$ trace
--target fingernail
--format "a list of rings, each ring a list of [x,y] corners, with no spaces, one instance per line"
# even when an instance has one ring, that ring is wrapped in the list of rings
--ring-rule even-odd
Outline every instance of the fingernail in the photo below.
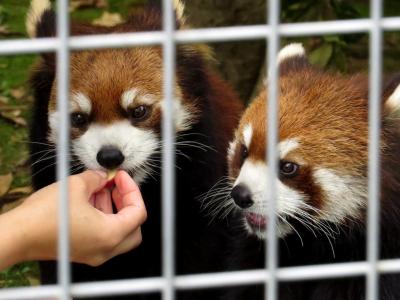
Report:
[[[103,179],[107,178],[107,174],[103,171],[98,170],[94,170],[95,172],[103,178],[105,178]]]

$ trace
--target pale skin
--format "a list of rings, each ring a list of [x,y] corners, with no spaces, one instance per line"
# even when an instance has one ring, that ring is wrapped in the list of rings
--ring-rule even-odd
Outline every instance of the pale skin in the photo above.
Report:
[[[125,171],[118,171],[114,179],[115,187],[111,193],[106,187],[107,180],[105,172],[86,171],[68,178],[69,188],[69,195],[70,249],[71,261],[97,266],[115,256],[126,252],[138,246],[142,242],[141,227],[147,216],[146,209],[139,188]],[[58,218],[57,219],[58,207],[59,183],[55,183],[34,193],[18,207],[0,216],[0,271],[19,262],[35,260],[51,260],[57,258]],[[113,213],[112,201],[117,209],[117,213]]]

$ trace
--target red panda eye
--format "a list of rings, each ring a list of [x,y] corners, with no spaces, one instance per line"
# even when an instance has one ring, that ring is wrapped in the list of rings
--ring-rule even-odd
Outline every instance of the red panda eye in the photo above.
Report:
[[[299,167],[296,163],[285,161],[281,161],[280,164],[280,172],[283,176],[291,178],[297,175],[299,168]]]
[[[82,128],[88,125],[89,121],[89,116],[87,115],[88,114],[76,112],[78,113],[72,113],[71,116],[71,126],[77,128]]]
[[[244,146],[243,145],[242,150],[241,156],[243,161],[248,157],[248,149]]]
[[[239,154],[238,158],[239,163],[239,167],[241,167],[248,156],[248,149],[242,144],[239,151],[240,151]]]
[[[138,120],[142,120],[148,116],[148,114],[149,110],[147,106],[143,105],[140,105],[132,110],[130,115],[132,119],[137,121]]]

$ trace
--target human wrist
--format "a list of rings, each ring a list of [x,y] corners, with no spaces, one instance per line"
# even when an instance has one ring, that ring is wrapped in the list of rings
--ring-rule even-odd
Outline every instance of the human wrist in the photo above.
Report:
[[[0,270],[4,269],[13,265],[17,263],[22,262],[27,260],[26,253],[27,246],[26,241],[23,236],[21,228],[22,228],[21,223],[16,212],[18,208],[11,211],[0,216],[0,236],[2,236],[1,245],[2,243],[2,248],[0,256]]]

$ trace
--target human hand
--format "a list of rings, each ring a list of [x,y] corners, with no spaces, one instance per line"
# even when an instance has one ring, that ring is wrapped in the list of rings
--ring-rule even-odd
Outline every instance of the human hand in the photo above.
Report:
[[[87,171],[78,175],[70,176],[68,180],[69,186],[70,250],[72,261],[96,266],[119,254],[126,252],[138,246],[142,239],[140,226],[145,220],[147,215],[144,203],[138,187],[126,172],[120,171],[115,175],[115,187],[112,192],[112,198],[109,190],[104,188],[107,182],[106,175],[100,172]],[[59,183],[55,183],[38,191],[32,195],[19,207],[9,212],[12,222],[8,222],[10,226],[19,229],[15,236],[19,237],[20,260],[46,260],[55,259],[57,255],[58,220],[57,214]],[[112,206],[113,200],[118,212],[113,215]]]

